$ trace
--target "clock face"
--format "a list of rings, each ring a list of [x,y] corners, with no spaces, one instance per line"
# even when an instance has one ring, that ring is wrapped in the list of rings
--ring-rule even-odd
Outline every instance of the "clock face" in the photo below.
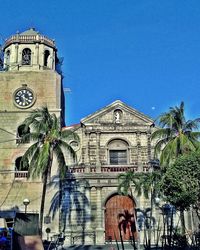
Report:
[[[33,105],[35,101],[35,99],[34,94],[32,90],[28,88],[21,88],[17,90],[16,90],[14,94],[14,102],[17,107],[23,108],[27,108]]]

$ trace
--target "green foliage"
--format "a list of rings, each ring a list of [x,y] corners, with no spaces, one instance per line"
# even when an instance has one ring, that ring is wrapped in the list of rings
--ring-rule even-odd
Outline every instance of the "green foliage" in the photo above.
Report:
[[[142,173],[137,173],[130,171],[127,172],[119,175],[118,178],[119,182],[118,191],[126,195],[131,192],[133,187],[134,191],[134,193],[135,191],[139,197],[143,192],[145,197],[145,198],[149,198],[149,194],[152,193],[153,197],[154,196],[159,193],[160,193],[160,181],[162,177],[161,172],[162,171],[156,170],[157,171]]]
[[[54,114],[50,114],[46,106],[42,108],[33,111],[30,116],[26,118],[24,122],[25,126],[25,131],[31,127],[31,131],[23,136],[22,140],[26,142],[27,136],[33,144],[27,150],[22,158],[22,162],[27,164],[27,160],[29,163],[29,176],[35,178],[41,176],[43,177],[46,173],[46,172],[50,173],[51,171],[52,162],[53,158],[56,158],[58,166],[60,177],[64,177],[67,169],[65,161],[64,152],[65,150],[71,153],[71,155],[75,157],[75,153],[72,147],[67,143],[71,140],[78,140],[78,136],[69,130],[62,130],[60,126],[60,119]]]
[[[199,147],[199,142],[198,140],[200,136],[200,132],[197,131],[199,126],[200,118],[193,120],[186,120],[185,115],[184,107],[184,103],[182,101],[179,107],[170,107],[169,111],[160,115],[158,118],[160,128],[155,131],[152,135],[151,139],[156,141],[155,152],[155,156],[160,159],[160,164],[165,167],[171,164],[175,161],[178,156],[188,153],[196,151]]]
[[[60,123],[60,119],[56,117],[56,115],[49,112],[47,107],[42,107],[44,108],[34,110],[29,117],[27,117],[23,123],[25,126],[22,141],[26,142],[28,138],[32,144],[27,150],[22,158],[22,168],[28,164],[28,171],[29,177],[35,178],[41,176],[43,181],[43,186],[41,202],[40,213],[40,229],[42,230],[43,221],[44,205],[45,203],[46,189],[49,176],[50,178],[53,159],[56,159],[59,176],[62,178],[64,178],[66,174],[67,168],[64,155],[66,151],[70,152],[75,159],[75,153],[72,147],[67,143],[71,140],[78,140],[78,136],[72,131],[68,130],[62,130]]]
[[[195,204],[199,201],[200,185],[200,153],[196,152],[190,153],[192,154],[185,155],[178,157],[174,164],[167,168],[162,180],[161,187],[166,200],[170,203],[175,206],[177,210],[183,211],[190,208],[190,206]]]

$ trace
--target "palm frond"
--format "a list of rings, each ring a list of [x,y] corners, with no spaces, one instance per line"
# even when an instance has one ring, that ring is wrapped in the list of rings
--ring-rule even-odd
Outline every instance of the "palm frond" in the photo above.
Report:
[[[56,157],[58,165],[58,168],[59,174],[62,180],[66,175],[67,169],[67,167],[65,161],[65,159],[62,149],[58,146],[54,148],[54,153]]]
[[[172,136],[174,131],[172,129],[168,128],[160,128],[162,129],[158,129],[152,133],[151,138],[151,140],[157,139],[161,139],[165,138],[170,137]]]
[[[160,115],[158,119],[160,124],[162,128],[157,130],[152,134],[151,139],[155,141],[155,155],[160,157],[160,161],[161,165],[167,165],[172,163],[178,156],[188,152],[189,151],[195,151],[199,145],[198,141],[200,136],[200,133],[197,131],[194,132],[193,130],[197,130],[199,127],[200,118],[193,120],[186,120],[184,110],[184,102],[181,102],[179,106],[170,107],[169,111]]]
[[[65,149],[68,153],[69,151],[69,153],[73,158],[73,159],[75,162],[77,158],[76,157],[76,153],[73,148],[72,148],[70,144],[69,144],[63,140],[58,140],[58,144],[60,148]]]
[[[66,129],[61,131],[61,135],[64,141],[65,140],[67,139],[67,141],[71,141],[75,140],[75,141],[79,142],[80,140],[79,136],[75,133],[73,132],[75,131],[71,130]]]
[[[40,170],[42,174],[45,172],[47,168],[51,168],[51,164],[49,164],[51,159],[50,160],[51,154],[51,146],[49,142],[47,142],[43,144],[40,148],[37,162],[40,167]]]

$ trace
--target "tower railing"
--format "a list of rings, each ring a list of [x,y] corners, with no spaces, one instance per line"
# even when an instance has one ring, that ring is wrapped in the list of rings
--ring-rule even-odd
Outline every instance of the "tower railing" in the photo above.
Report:
[[[10,44],[17,43],[35,43],[33,42],[38,43],[36,42],[40,43],[41,42],[46,44],[52,47],[55,47],[55,41],[50,39],[47,37],[43,35],[37,34],[39,35],[25,35],[15,34],[17,35],[12,35],[10,38],[6,39],[4,47],[6,47],[10,45]]]

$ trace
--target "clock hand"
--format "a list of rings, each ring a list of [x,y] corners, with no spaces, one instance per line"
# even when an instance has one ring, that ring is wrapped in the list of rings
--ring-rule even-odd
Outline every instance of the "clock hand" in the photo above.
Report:
[[[21,97],[23,99],[25,99],[25,94],[22,94]]]
[[[29,98],[25,97],[24,96],[24,100],[26,104],[30,104],[31,102],[31,100]]]
[[[26,97],[24,97],[24,100],[28,101],[30,100]]]
[[[25,104],[29,104],[29,99],[24,95],[26,94],[22,94],[21,97],[23,100],[21,101]]]

